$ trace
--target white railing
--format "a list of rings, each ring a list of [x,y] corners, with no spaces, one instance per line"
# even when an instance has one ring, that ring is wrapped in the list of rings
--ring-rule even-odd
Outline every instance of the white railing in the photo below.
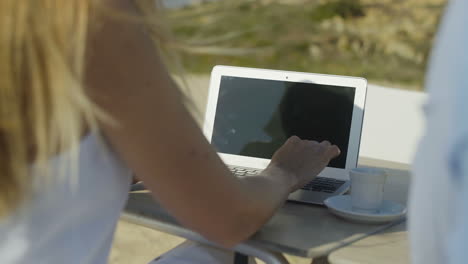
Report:
[[[369,85],[368,89],[361,144],[360,157],[387,161],[406,164],[410,164],[412,162],[419,140],[423,133],[424,125],[424,117],[422,111],[422,107],[426,99],[426,94],[422,92],[409,91],[373,85]]]

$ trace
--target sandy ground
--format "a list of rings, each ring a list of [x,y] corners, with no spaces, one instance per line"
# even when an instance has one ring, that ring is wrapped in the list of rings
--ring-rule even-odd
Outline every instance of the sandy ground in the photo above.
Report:
[[[111,264],[144,264],[149,262],[163,253],[173,248],[184,241],[182,238],[173,236],[144,227],[123,221],[119,221],[116,232],[113,247],[111,252],[110,261]],[[195,108],[194,115],[198,122],[201,123],[204,115],[207,94],[208,90],[209,76],[188,76],[186,79],[190,85],[187,89],[192,102]],[[310,260],[289,256],[287,256],[288,260],[294,264],[310,263]]]
[[[119,221],[116,232],[113,246],[110,258],[110,263],[115,264],[145,264],[184,241],[184,239],[163,233],[144,227],[136,225],[123,221]]]
[[[114,264],[146,264],[163,253],[173,248],[184,241],[182,238],[173,236],[147,228],[123,221],[119,221],[115,236],[113,247],[112,249],[109,263]],[[293,264],[303,264],[310,263],[311,259],[307,259],[290,256],[285,257]]]

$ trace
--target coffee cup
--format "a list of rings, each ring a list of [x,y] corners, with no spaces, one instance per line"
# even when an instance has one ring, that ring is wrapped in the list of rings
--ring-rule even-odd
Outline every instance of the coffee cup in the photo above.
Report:
[[[350,171],[351,187],[351,196],[352,210],[357,212],[370,213],[377,213],[380,209],[383,203],[384,187],[387,175],[385,170],[376,168],[355,168]]]

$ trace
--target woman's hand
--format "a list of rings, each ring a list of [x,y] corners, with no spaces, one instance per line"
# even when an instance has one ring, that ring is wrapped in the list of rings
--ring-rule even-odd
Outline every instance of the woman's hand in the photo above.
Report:
[[[277,175],[280,177],[285,177],[287,178],[285,182],[289,182],[290,186],[290,191],[292,192],[302,187],[315,178],[328,164],[332,159],[340,155],[341,152],[339,148],[327,141],[317,142],[318,141],[302,140],[296,136],[291,136],[286,142],[273,156],[269,165],[265,170],[265,174]]]

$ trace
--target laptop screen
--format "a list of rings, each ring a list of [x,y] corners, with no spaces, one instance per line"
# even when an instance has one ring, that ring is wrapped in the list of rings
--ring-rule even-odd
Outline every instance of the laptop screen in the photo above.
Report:
[[[221,80],[211,143],[221,153],[246,156],[267,159],[271,159],[275,151],[291,136],[295,135],[303,139],[320,141],[327,140],[338,146],[341,150],[341,155],[330,163],[328,167],[345,168],[348,149],[355,94],[355,88],[348,87],[296,82],[269,80],[226,76],[222,76]]]

